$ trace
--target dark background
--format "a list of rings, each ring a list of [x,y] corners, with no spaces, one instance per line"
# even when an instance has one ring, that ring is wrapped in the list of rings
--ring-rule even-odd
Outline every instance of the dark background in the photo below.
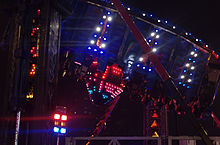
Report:
[[[220,31],[220,19],[219,21],[220,15],[220,11],[219,9],[220,1],[216,0],[205,1],[201,0],[185,0],[181,1],[177,0],[166,0],[168,1],[162,0],[128,0],[129,1],[124,1],[124,3],[130,6],[132,6],[151,13],[155,16],[159,17],[159,18],[168,20],[168,22],[170,22],[178,27],[180,27],[188,32],[191,32],[196,38],[201,39],[209,45],[209,48],[214,49],[219,53],[220,53],[219,49],[220,45],[219,43],[220,37],[219,35]]]

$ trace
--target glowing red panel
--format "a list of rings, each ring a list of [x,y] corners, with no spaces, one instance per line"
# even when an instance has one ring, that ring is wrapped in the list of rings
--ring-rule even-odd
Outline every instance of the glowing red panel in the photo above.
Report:
[[[55,120],[59,120],[60,118],[60,114],[54,114],[54,118]]]
[[[62,121],[66,121],[67,119],[67,115],[62,115],[61,118]]]

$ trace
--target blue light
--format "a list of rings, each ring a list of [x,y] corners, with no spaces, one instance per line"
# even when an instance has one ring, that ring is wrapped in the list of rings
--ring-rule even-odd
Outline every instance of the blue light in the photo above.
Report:
[[[89,50],[91,50],[91,47],[88,47]]]
[[[59,132],[59,128],[58,127],[54,127],[53,130],[53,132],[58,133]]]
[[[199,41],[201,42],[203,40],[200,39]]]
[[[101,90],[97,91],[100,93],[101,93]]]
[[[151,40],[150,38],[148,41],[149,43],[153,41]]]
[[[140,67],[140,64],[137,64],[137,67]]]
[[[112,12],[107,12],[108,15],[112,14],[110,13]]]
[[[105,41],[108,39],[105,37],[102,39]]]
[[[156,45],[159,43],[157,42],[153,43]]]
[[[100,22],[100,25],[103,25],[103,22]]]
[[[189,61],[191,61],[191,58],[189,58]]]
[[[105,52],[101,51],[100,50],[100,54],[103,54]]]
[[[182,85],[185,86],[185,84]]]
[[[150,14],[150,18],[151,17],[154,15]]]
[[[88,91],[90,95],[94,92],[92,90],[88,90]]]
[[[93,89],[94,93],[96,90],[97,89]]]
[[[108,25],[107,23],[106,27],[110,27],[109,23]]]
[[[145,70],[146,68],[144,65],[143,69]]]
[[[190,36],[193,34],[189,33]]]
[[[165,23],[167,24],[168,22],[166,19]]]
[[[96,86],[92,87],[95,88],[96,88]]]
[[[194,59],[193,63],[197,62],[195,61]]]
[[[96,39],[97,35],[96,34],[93,35]]]
[[[160,30],[156,29],[155,32],[158,32]]]
[[[107,95],[103,94],[102,93],[103,99],[107,99],[109,97]]]
[[[188,85],[187,88],[190,88]]]
[[[60,131],[61,134],[65,134],[66,132],[66,128],[61,128]]]
[[[186,72],[186,70],[183,71]]]
[[[151,72],[152,70],[150,67],[148,71]]]
[[[190,73],[190,77],[191,76],[194,74]]]
[[[196,47],[194,50],[197,51]]]
[[[95,53],[97,50],[98,49],[94,49]]]
[[[179,84],[182,84],[182,82],[179,82]]]

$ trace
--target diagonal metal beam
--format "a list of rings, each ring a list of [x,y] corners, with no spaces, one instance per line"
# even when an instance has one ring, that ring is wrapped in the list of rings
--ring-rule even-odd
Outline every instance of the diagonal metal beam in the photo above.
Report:
[[[208,136],[207,132],[206,132],[202,126],[195,117],[192,113],[191,109],[188,106],[187,108],[186,102],[181,98],[183,98],[182,95],[177,88],[174,83],[172,79],[168,73],[160,62],[156,55],[153,52],[152,54],[151,48],[146,41],[144,37],[135,24],[130,17],[125,9],[122,5],[120,1],[121,0],[112,0],[113,4],[118,11],[120,15],[129,28],[133,35],[136,39],[138,43],[141,47],[142,48],[144,53],[148,54],[149,59],[152,63],[156,71],[161,78],[166,84],[172,92],[176,98],[178,102],[181,106],[183,110],[184,110],[189,114],[189,118],[191,121],[196,130],[198,130],[203,140],[206,145],[212,145],[212,143]]]

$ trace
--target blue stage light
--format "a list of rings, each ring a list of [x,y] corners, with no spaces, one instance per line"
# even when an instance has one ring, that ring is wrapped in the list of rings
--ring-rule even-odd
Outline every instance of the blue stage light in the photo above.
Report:
[[[188,85],[187,88],[190,88]]]
[[[143,69],[145,70],[146,68],[144,65]]]
[[[194,74],[190,73],[190,77],[191,76]]]
[[[61,128],[60,131],[61,134],[65,134],[66,132],[66,128]]]
[[[108,24],[105,26],[109,28],[111,26]]]
[[[97,50],[98,49],[94,49],[95,53]]]
[[[189,58],[189,61],[191,61],[191,58]]]
[[[54,127],[53,130],[53,132],[58,133],[59,132],[59,128],[58,127]]]
[[[156,45],[159,43],[157,42],[153,43]]]
[[[183,71],[186,72],[186,70]]]
[[[93,35],[96,39],[97,35],[96,34]]]
[[[153,70],[150,68],[147,70],[150,72]]]
[[[88,47],[89,50],[91,50],[91,47]]]
[[[103,22],[100,22],[100,25],[103,25]]]
[[[153,41],[150,39],[148,39],[148,42],[151,43]]]
[[[168,22],[166,19],[165,23],[167,24]]]
[[[102,39],[105,41],[108,39],[105,37]]]
[[[182,84],[182,82],[179,82],[179,84]]]
[[[101,51],[100,50],[100,54],[103,54],[105,52]]]
[[[197,62],[195,61],[194,59],[193,63]]]
[[[112,14],[110,13],[112,12],[107,12],[108,15]]]
[[[137,67],[140,67],[140,64],[137,64]]]
[[[185,86],[185,84],[182,85]]]

